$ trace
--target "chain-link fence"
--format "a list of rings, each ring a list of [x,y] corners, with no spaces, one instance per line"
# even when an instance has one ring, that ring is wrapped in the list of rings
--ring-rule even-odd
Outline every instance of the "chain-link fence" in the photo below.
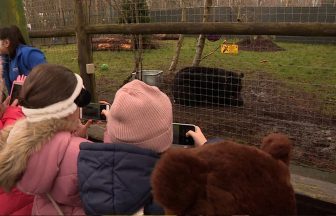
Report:
[[[98,98],[113,101],[114,94],[121,85],[134,77],[134,72],[141,70],[143,79],[149,83],[158,85],[171,99],[174,105],[174,121],[195,124],[201,127],[208,137],[216,137],[233,138],[241,142],[256,145],[260,144],[260,139],[269,132],[282,132],[288,134],[295,141],[294,162],[330,171],[336,171],[336,57],[334,37],[296,37],[252,35],[231,35],[213,34],[202,37],[204,48],[200,51],[199,35],[145,35],[141,36],[108,34],[92,35],[92,45],[94,61],[96,68]],[[176,1],[84,0],[89,24],[128,23],[208,22],[261,23],[336,23],[336,8],[335,1],[310,0],[304,1],[242,1],[200,1]],[[72,1],[54,1],[26,0],[27,18],[32,30],[48,30],[53,28],[74,27],[74,5]],[[45,51],[49,62],[63,64],[78,72],[76,38],[60,38],[56,37],[33,42]]]

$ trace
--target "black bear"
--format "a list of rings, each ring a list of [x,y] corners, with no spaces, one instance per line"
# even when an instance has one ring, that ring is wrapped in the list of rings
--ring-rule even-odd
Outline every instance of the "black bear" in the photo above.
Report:
[[[238,73],[218,68],[198,67],[186,67],[177,72],[173,82],[172,90],[175,103],[188,106],[213,105],[243,106],[244,103],[241,94],[243,73],[239,74]]]

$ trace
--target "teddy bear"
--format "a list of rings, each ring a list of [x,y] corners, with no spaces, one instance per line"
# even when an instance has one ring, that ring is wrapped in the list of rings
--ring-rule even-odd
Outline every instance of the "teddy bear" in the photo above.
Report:
[[[154,199],[158,203],[164,208],[166,214],[189,215],[269,215],[271,214],[290,215],[296,214],[296,210],[295,193],[290,180],[289,164],[292,147],[292,143],[286,135],[278,133],[272,133],[264,138],[260,148],[254,146],[239,144],[233,141],[224,141],[214,144],[206,144],[200,147],[185,149],[171,149],[164,153],[154,169],[151,180]]]

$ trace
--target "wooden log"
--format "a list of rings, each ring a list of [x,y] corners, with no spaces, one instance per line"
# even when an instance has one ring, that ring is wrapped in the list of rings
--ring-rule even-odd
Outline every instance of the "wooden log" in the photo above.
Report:
[[[207,34],[245,35],[273,35],[296,36],[336,36],[336,24],[316,23],[217,23],[219,22],[214,23],[208,22],[210,23],[151,23],[129,24],[115,24],[93,25],[89,25],[85,27],[85,31],[90,34],[198,34],[202,33]],[[71,36],[75,35],[75,29],[65,29],[42,31],[33,31],[29,32],[29,36],[33,38]]]
[[[44,38],[61,37],[65,37],[76,36],[76,33],[74,28],[61,28],[63,29],[58,29],[47,31],[42,30],[40,31],[30,31],[29,33],[29,37],[32,38]]]
[[[91,25],[87,26],[86,29],[87,33],[94,34],[181,34],[179,33],[188,34],[210,34],[243,35],[275,35],[298,36],[336,36],[336,24],[316,23],[311,23],[307,24],[301,23],[295,24],[297,23],[227,23],[210,22],[206,23],[150,23],[128,24]]]

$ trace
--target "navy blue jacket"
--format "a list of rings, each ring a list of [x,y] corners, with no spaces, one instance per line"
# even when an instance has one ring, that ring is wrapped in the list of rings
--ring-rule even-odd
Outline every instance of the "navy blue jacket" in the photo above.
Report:
[[[3,68],[4,66],[3,76],[8,92],[9,93],[10,93],[11,87],[14,80],[16,80],[17,76],[19,75],[23,75],[27,76],[32,69],[37,65],[44,63],[46,63],[46,59],[44,54],[43,53],[43,52],[36,48],[24,45],[19,45],[16,50],[16,54],[14,58],[12,59],[8,58],[8,56],[2,56],[3,60]]]
[[[78,175],[80,190],[80,194],[84,209],[87,215],[130,214],[134,214],[144,206],[144,214],[164,214],[163,209],[153,202],[151,191],[150,178],[155,165],[160,156],[155,152],[137,147],[133,145],[121,144],[87,143],[80,143],[80,151],[78,159]]]

